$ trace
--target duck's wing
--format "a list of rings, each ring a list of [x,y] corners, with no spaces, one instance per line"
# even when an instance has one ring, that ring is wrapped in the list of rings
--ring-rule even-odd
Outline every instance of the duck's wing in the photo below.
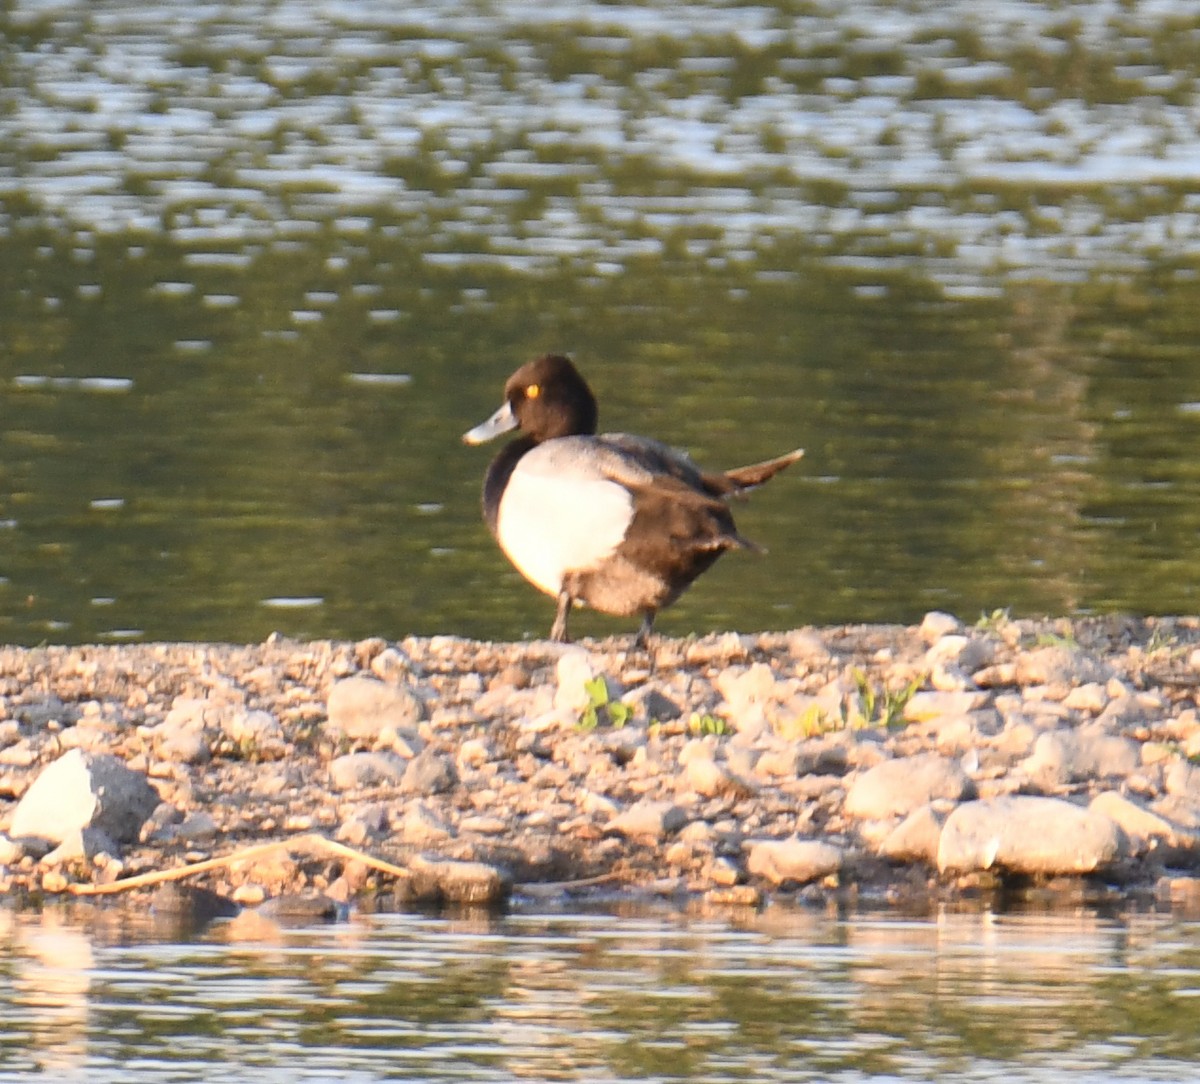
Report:
[[[718,550],[736,547],[758,550],[762,548],[738,533],[725,502],[726,497],[738,491],[737,482],[703,472],[686,453],[650,438],[627,434],[606,434],[597,438],[597,462],[601,462],[608,477],[629,488],[634,495],[634,509],[652,537],[664,537],[691,550]]]

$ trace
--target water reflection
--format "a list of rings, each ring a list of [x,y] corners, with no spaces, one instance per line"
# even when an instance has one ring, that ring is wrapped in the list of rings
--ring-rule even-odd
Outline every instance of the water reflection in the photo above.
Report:
[[[149,1081],[199,1071],[208,1079],[234,1079],[252,1066],[278,1080],[297,1072],[432,1079],[746,1079],[1000,1079],[1032,1080],[1179,1079],[1198,1052],[1190,1007],[1200,983],[1195,924],[1150,916],[943,914],[928,918],[861,915],[840,919],[780,905],[759,916],[707,918],[642,907],[568,914],[516,913],[504,918],[434,918],[411,915],[359,916],[346,925],[288,930],[239,920],[183,942],[136,924],[11,914],[4,919],[0,1003],[7,1025],[0,1052],[5,1075],[89,1073],[96,1080],[118,1079],[133,1065]]]
[[[911,620],[933,605],[958,611],[1200,610],[1190,562],[1197,529],[1197,228],[1195,100],[1200,62],[1179,44],[1200,30],[1190,4],[1071,6],[1004,0],[981,26],[973,5],[606,5],[582,0],[546,12],[529,4],[362,4],[319,15],[305,4],[65,3],[8,5],[0,54],[0,386],[6,406],[0,452],[0,635],[17,642],[105,638],[258,639],[276,628],[298,636],[453,632],[497,639],[542,633],[547,609],[493,552],[475,510],[482,463],[454,441],[520,360],[549,348],[572,351],[600,393],[606,424],[656,434],[720,466],[805,444],[805,469],[747,512],[744,530],[772,550],[767,561],[730,561],[662,620],[667,633],[857,620]],[[579,631],[604,634],[623,626],[597,617]]]

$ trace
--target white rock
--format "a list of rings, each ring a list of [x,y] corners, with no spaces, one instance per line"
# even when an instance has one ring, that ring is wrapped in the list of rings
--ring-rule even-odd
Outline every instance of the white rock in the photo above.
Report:
[[[92,827],[72,830],[57,847],[42,858],[41,863],[46,866],[53,866],[71,862],[90,861],[100,854],[119,855],[120,847],[106,832]]]
[[[1071,689],[1063,702],[1064,706],[1071,709],[1085,711],[1096,714],[1103,710],[1107,705],[1110,698],[1103,684],[1096,682],[1089,682]]]
[[[1029,775],[1043,786],[1058,786],[1079,780],[1128,776],[1140,766],[1141,752],[1139,745],[1130,739],[1109,734],[1099,729],[1081,728],[1075,731],[1059,729],[1040,734],[1034,746],[1033,752],[1023,766]]]
[[[554,697],[554,709],[571,713],[581,713],[590,705],[591,698],[586,685],[600,676],[592,656],[587,650],[578,646],[572,645],[563,649],[556,663],[556,689]],[[611,699],[617,698],[619,693],[614,684],[605,679],[606,688]]]
[[[925,804],[914,810],[882,840],[878,850],[882,856],[897,862],[923,862],[936,867],[940,837],[945,818],[939,815],[931,805]]]
[[[1055,798],[1017,795],[967,802],[954,809],[943,826],[938,849],[939,870],[963,872],[997,867],[1022,874],[1086,874],[1108,866],[1121,854],[1121,830],[1107,815]]]
[[[400,784],[409,762],[391,752],[360,752],[345,755],[334,759],[329,766],[331,782],[336,790],[348,790],[384,784]]]
[[[97,828],[119,843],[137,840],[141,826],[159,804],[159,796],[143,774],[131,770],[116,757],[88,753],[74,748],[45,768],[25,793],[13,813],[8,834],[15,839],[32,838],[61,843],[71,832],[86,828]]]
[[[241,743],[252,743],[260,750],[274,749],[284,744],[285,738],[283,728],[277,719],[268,712],[261,710],[236,711],[222,721],[222,729],[231,740]]]
[[[792,837],[784,840],[761,840],[748,842],[747,870],[752,875],[761,877],[775,884],[782,884],[786,882],[807,883],[839,871],[842,865],[843,855],[839,848],[824,842]]]
[[[911,722],[926,722],[946,717],[961,716],[984,707],[989,699],[989,693],[977,691],[919,691],[908,700],[904,708],[904,718]]]
[[[853,816],[872,819],[902,816],[936,799],[960,800],[973,794],[973,785],[958,762],[935,754],[919,754],[914,756],[884,761],[857,776],[851,784],[846,797],[844,807],[846,813]]]
[[[197,810],[186,815],[180,823],[174,827],[174,838],[193,842],[197,842],[210,840],[217,835],[218,827],[213,816],[205,810]]]
[[[1096,796],[1090,804],[1090,808],[1107,816],[1115,822],[1129,838],[1137,843],[1142,850],[1162,845],[1186,851],[1200,850],[1200,838],[1195,833],[1182,828],[1142,805],[1115,791],[1106,791]]]
[[[677,831],[687,823],[688,817],[684,810],[670,802],[643,798],[612,819],[607,826],[607,830],[631,837],[645,837],[661,839]]]
[[[0,866],[15,864],[24,856],[24,848],[17,842],[11,839],[8,835],[0,833]]]
[[[400,826],[400,834],[405,843],[423,847],[430,846],[450,838],[454,835],[453,829],[424,802],[417,801],[411,803],[406,810]]]
[[[453,763],[448,756],[439,754],[430,749],[426,749],[421,754],[409,761],[399,785],[400,794],[430,795],[443,792],[452,788],[457,781],[457,775]]]
[[[352,739],[370,741],[378,739],[383,732],[400,730],[414,726],[424,718],[425,710],[422,700],[409,688],[384,682],[361,674],[338,680],[330,690],[327,707],[329,725]]]
[[[931,644],[942,638],[958,632],[962,626],[958,619],[951,614],[939,611],[931,611],[925,614],[918,632],[926,642]]]
[[[1065,646],[1048,646],[1023,653],[1016,659],[1015,680],[1018,685],[1076,685],[1094,682],[1106,682],[1113,674],[1110,666],[1075,649]]]

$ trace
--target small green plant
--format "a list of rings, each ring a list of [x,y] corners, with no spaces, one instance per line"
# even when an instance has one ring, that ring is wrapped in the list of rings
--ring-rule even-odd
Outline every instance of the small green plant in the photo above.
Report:
[[[846,711],[846,724],[861,727],[880,727],[889,729],[902,725],[905,707],[925,681],[925,675],[919,675],[911,680],[905,687],[899,690],[876,690],[862,671],[855,668],[852,673],[855,684],[857,697],[856,712],[853,708]]]
[[[1080,646],[1073,633],[1061,634],[1051,631],[1038,632],[1034,639],[1034,646],[1039,647],[1060,647],[1074,650]]]
[[[602,720],[607,720],[610,725],[617,729],[622,728],[629,722],[633,714],[633,708],[619,700],[611,700],[604,676],[598,676],[584,682],[584,689],[588,697],[588,703],[582,712],[577,725],[580,730],[589,731],[596,729]]]
[[[1011,621],[1011,611],[1007,608],[995,608],[988,614],[981,614],[975,625],[976,630],[986,632],[997,632]]]
[[[712,735],[721,736],[731,733],[729,723],[724,718],[708,713],[693,712],[689,718],[688,729],[693,735],[702,736]]]
[[[1153,629],[1149,638],[1143,650],[1146,655],[1162,652],[1173,654],[1180,650],[1180,645],[1175,635],[1160,625],[1156,625]]]

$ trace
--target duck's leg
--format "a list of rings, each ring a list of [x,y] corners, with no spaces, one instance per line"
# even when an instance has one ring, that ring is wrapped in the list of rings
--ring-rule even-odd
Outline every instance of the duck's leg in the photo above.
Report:
[[[649,651],[649,640],[656,615],[656,611],[652,610],[644,611],[642,622],[634,641],[634,646],[642,650]]]
[[[568,616],[574,601],[570,593],[564,588],[558,593],[556,615],[549,636],[550,640],[563,643],[570,643],[567,627]]]

